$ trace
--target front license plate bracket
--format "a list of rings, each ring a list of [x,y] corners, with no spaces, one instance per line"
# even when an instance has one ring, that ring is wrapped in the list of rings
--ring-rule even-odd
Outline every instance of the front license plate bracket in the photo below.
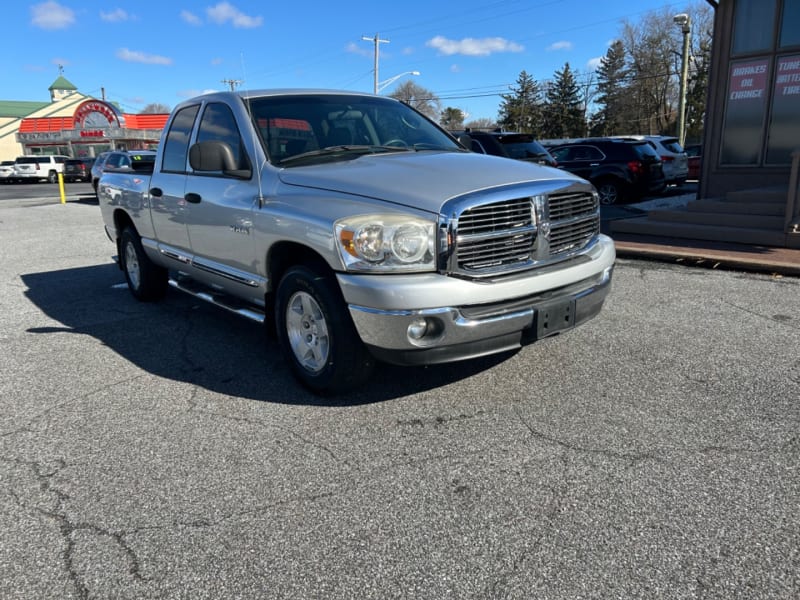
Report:
[[[535,314],[537,338],[541,338],[556,334],[562,331],[572,328],[575,322],[575,313],[576,305],[575,300],[560,300],[543,304],[538,306]]]

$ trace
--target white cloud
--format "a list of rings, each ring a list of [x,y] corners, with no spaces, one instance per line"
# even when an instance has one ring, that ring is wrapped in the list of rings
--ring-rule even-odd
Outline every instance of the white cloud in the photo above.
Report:
[[[251,28],[260,27],[263,23],[263,17],[259,16],[253,17],[245,14],[228,2],[221,2],[214,6],[207,8],[206,11],[209,19],[213,22],[221,25],[230,22],[234,27],[241,28]]]
[[[459,73],[460,71],[460,66],[457,64],[452,64],[450,67],[450,72],[455,73]]]
[[[171,58],[146,53],[139,51],[133,51],[126,48],[119,48],[116,53],[117,58],[129,62],[135,62],[147,64],[169,65],[173,62]]]
[[[365,44],[359,44],[355,42],[351,42],[346,45],[345,50],[350,53],[356,54],[362,56],[367,56],[372,57],[374,52],[370,47]]]
[[[109,12],[100,11],[100,17],[103,21],[110,22],[119,22],[126,21],[132,18],[126,11],[120,8],[114,10]]]
[[[224,62],[222,58],[216,58],[212,59],[210,64],[213,66],[216,66],[221,64]]]
[[[191,25],[198,26],[202,25],[202,21],[200,17],[191,12],[187,10],[182,10],[180,13],[180,18],[185,22]]]
[[[494,53],[505,52],[520,52],[524,50],[523,46],[500,37],[486,38],[479,39],[473,38],[465,38],[461,40],[451,40],[442,36],[437,36],[426,42],[426,46],[437,49],[441,54],[448,55],[459,54],[469,56],[487,56]]]
[[[47,30],[64,29],[75,23],[75,13],[70,9],[61,5],[54,1],[48,1],[31,7],[31,13],[32,17],[31,22],[34,26]]]
[[[568,41],[559,41],[554,43],[547,47],[548,52],[552,51],[569,50],[573,50],[573,43]]]
[[[600,56],[602,57],[598,57],[592,58],[587,62],[587,68],[591,71],[598,69],[604,57]]]

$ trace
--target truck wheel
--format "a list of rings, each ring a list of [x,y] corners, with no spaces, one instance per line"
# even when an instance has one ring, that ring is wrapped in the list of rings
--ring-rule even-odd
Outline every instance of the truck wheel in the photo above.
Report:
[[[153,263],[144,252],[139,235],[130,226],[123,230],[120,240],[120,262],[126,278],[128,286],[131,292],[138,300],[147,302],[160,300],[166,294],[168,283],[168,277],[167,270]]]
[[[50,171],[48,174],[47,181],[50,183],[56,183],[57,181],[57,173],[54,171]]]
[[[275,305],[275,318],[278,337],[283,354],[294,374],[301,383],[316,393],[325,394],[336,394],[355,388],[368,379],[374,366],[374,360],[359,338],[340,293],[331,277],[324,276],[306,266],[296,266],[289,269],[279,283]]]

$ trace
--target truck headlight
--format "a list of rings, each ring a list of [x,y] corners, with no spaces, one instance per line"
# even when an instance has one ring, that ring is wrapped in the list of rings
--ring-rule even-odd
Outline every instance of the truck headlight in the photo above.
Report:
[[[335,231],[340,253],[347,269],[357,271],[421,271],[434,269],[435,226],[433,222],[413,217],[387,214],[385,215],[365,215],[343,219],[336,222]]]

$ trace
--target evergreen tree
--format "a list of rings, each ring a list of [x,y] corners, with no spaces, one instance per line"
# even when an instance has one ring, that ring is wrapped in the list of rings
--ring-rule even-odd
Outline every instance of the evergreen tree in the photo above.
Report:
[[[543,116],[542,109],[543,103],[541,87],[524,69],[517,78],[516,87],[511,88],[512,93],[502,95],[503,100],[499,110],[498,123],[503,129],[526,133],[532,133],[538,136],[543,124]]]
[[[543,129],[543,137],[554,139],[582,137],[586,132],[586,123],[579,89],[575,76],[568,63],[565,63],[564,68],[554,74],[554,79],[546,93],[545,110],[546,117]]]
[[[622,42],[618,39],[610,46],[597,71],[598,81],[597,89],[598,93],[597,102],[599,109],[592,117],[591,131],[592,135],[604,136],[624,134],[627,126],[624,122],[624,116],[626,108],[626,83],[627,71],[625,63],[625,50]]]
[[[464,126],[464,120],[465,116],[463,111],[460,109],[452,107],[446,107],[442,112],[440,116],[440,125],[446,129],[453,130],[462,129]]]

